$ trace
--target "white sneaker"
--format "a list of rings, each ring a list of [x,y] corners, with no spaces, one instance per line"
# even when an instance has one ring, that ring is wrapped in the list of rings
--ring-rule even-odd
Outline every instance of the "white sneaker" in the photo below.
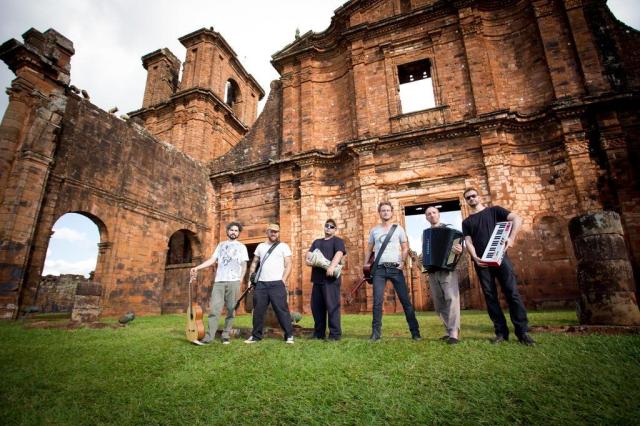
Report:
[[[254,338],[255,337],[251,336],[249,338],[244,341],[244,343],[251,344],[259,342],[259,340]]]
[[[289,336],[286,340],[285,343],[288,344],[294,344],[294,338],[293,336]]]
[[[196,339],[195,339],[190,342],[194,344],[194,345],[203,346],[206,344]]]

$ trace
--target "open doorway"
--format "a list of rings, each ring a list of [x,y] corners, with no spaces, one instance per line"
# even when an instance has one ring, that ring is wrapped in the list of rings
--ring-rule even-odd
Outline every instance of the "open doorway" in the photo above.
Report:
[[[405,207],[405,225],[411,250],[420,255],[422,251],[422,246],[421,237],[424,230],[431,226],[426,220],[425,213],[426,209],[430,206],[436,207],[440,212],[440,217],[441,223],[446,224],[455,229],[462,231],[462,214],[460,204],[458,200],[452,200]]]
[[[462,231],[462,224],[463,218],[459,200],[447,200],[404,207],[405,225],[410,247],[411,264],[408,279],[414,305],[417,310],[429,310],[433,308],[428,289],[428,275],[423,273],[421,261],[422,257],[422,232],[431,226],[426,220],[425,212],[428,207],[435,206],[440,212],[441,223],[446,224],[455,229]],[[470,299],[470,288],[469,269],[466,255],[463,255],[456,269],[458,273],[461,296],[461,307],[468,306]]]
[[[98,257],[98,245],[100,241],[100,230],[98,225],[86,215],[77,213],[67,213],[60,217],[55,223],[52,228],[41,278],[36,288],[34,306],[40,314],[56,314],[64,316],[70,315],[73,308],[76,291],[79,284],[93,280]]]

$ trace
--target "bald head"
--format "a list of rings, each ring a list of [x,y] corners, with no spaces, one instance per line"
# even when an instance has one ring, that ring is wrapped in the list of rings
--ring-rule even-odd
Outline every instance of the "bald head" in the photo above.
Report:
[[[426,220],[433,226],[438,225],[440,221],[440,213],[438,209],[432,206],[428,207],[425,213]]]

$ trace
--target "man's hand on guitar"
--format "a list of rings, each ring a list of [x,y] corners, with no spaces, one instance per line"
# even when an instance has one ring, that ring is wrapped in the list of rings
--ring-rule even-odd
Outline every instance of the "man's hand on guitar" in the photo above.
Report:
[[[190,278],[193,279],[197,278],[198,273],[196,268],[195,267],[190,270]]]

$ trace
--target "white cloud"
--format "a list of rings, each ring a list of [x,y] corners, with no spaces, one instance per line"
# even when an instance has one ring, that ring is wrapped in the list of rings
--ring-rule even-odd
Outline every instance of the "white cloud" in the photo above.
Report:
[[[97,258],[93,257],[87,259],[76,261],[57,260],[46,258],[42,274],[43,275],[53,275],[70,274],[83,275],[88,278],[89,277],[89,273],[95,269]]]
[[[87,237],[85,233],[79,232],[73,229],[67,228],[53,228],[54,233],[51,238],[56,240],[60,240],[72,242],[87,241]]]

